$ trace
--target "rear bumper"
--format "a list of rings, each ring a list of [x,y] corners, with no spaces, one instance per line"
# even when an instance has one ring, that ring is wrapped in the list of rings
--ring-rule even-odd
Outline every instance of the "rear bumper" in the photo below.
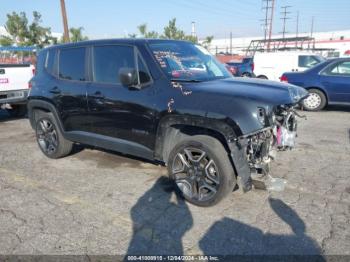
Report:
[[[0,104],[4,104],[23,103],[23,104],[27,102],[27,99],[29,91],[28,89],[23,89],[25,90],[19,90],[1,91],[0,94]]]

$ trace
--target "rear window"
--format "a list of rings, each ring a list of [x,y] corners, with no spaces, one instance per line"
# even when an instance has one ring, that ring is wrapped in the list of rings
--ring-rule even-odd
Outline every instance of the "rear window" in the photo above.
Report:
[[[82,48],[71,48],[63,49],[60,51],[59,60],[59,77],[63,79],[70,80],[80,81],[84,81],[86,80],[85,75],[85,48],[81,47]]]

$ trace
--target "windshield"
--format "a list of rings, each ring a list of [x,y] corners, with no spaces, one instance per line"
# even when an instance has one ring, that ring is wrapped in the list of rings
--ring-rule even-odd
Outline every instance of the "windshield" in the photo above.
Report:
[[[186,42],[168,42],[154,43],[149,45],[156,59],[165,73],[171,79],[177,81],[207,81],[232,77],[223,64],[219,63],[207,50],[201,46]]]

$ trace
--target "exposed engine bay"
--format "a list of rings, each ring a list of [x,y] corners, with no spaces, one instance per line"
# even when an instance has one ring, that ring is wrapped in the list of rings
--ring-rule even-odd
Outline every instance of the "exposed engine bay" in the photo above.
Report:
[[[294,107],[280,106],[274,110],[271,120],[272,125],[255,134],[246,137],[246,153],[247,161],[251,170],[251,173],[268,174],[269,170],[269,164],[276,156],[277,151],[282,151],[291,149],[295,146],[295,142],[297,135],[297,117],[304,118],[306,117],[301,116],[296,112]]]

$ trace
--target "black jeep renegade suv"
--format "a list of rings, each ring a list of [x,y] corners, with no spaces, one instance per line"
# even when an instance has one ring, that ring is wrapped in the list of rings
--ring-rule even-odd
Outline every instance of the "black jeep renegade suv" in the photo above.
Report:
[[[134,39],[90,41],[55,46],[42,50],[38,56],[36,74],[31,81],[32,86],[28,99],[28,111],[31,125],[35,131],[39,147],[45,155],[51,158],[59,158],[70,154],[74,142],[108,149],[143,158],[160,161],[167,165],[169,174],[184,197],[193,204],[204,206],[213,205],[234,189],[239,176],[243,190],[251,189],[251,173],[267,174],[269,163],[275,154],[276,149],[293,148],[296,135],[296,123],[294,106],[308,95],[304,89],[294,86],[270,81],[235,78],[201,46],[182,41]]]

